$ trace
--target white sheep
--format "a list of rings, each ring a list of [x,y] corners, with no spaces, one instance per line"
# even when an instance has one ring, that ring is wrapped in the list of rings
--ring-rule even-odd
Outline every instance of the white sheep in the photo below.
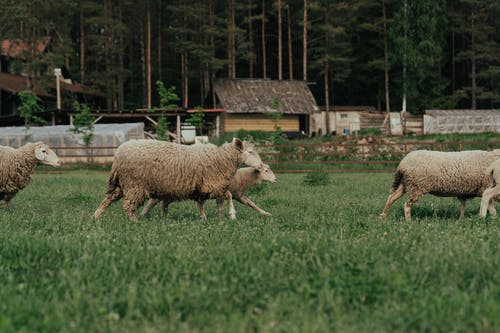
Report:
[[[490,181],[490,185],[483,193],[481,201],[480,210],[480,216],[484,218],[486,215],[487,209],[493,217],[496,215],[496,211],[494,207],[493,199],[497,199],[500,194],[500,159],[497,159],[488,167],[485,173],[489,177]]]
[[[230,218],[235,219],[235,212],[231,194],[228,190],[229,183],[238,166],[243,163],[256,168],[260,167],[262,162],[253,145],[235,138],[232,143],[227,143],[215,149],[194,149],[184,145],[154,140],[132,140],[123,144],[116,150],[111,172],[108,181],[107,195],[93,215],[96,220],[112,202],[124,197],[123,208],[131,220],[136,221],[135,210],[148,198],[179,200],[195,199],[199,202],[226,195],[228,201]]]
[[[271,214],[261,209],[244,194],[251,187],[260,184],[264,181],[276,184],[277,178],[267,164],[263,164],[261,168],[255,168],[251,167],[241,168],[237,170],[230,183],[228,189],[231,193],[233,198],[242,203],[245,204],[254,209],[260,214],[266,216],[272,216]],[[161,199],[150,199],[143,209],[141,215],[145,216]],[[225,198],[224,196],[216,198],[218,216],[221,215]],[[165,217],[168,212],[168,207],[172,200],[166,199],[161,200],[162,212]],[[206,219],[205,209],[203,203],[199,203],[200,215],[203,219]]]
[[[405,193],[409,196],[404,205],[405,220],[411,220],[411,207],[418,201],[420,197],[427,193],[444,197],[456,197],[461,201],[460,217],[463,218],[467,199],[481,196],[490,183],[490,178],[484,173],[488,166],[500,156],[500,150],[489,151],[480,151],[446,152],[420,150],[409,153],[402,159],[397,168],[389,197],[382,212],[379,216],[381,220],[385,218],[391,205]]]
[[[30,143],[16,149],[5,146],[0,146],[0,201],[5,201],[0,204],[0,208],[8,206],[10,202],[18,192],[30,184],[35,167],[40,164],[58,167],[61,163],[58,157],[47,145],[42,142]]]

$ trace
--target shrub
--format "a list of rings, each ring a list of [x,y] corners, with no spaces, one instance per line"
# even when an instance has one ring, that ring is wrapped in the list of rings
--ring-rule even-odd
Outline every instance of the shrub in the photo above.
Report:
[[[329,184],[330,181],[328,173],[324,171],[320,170],[321,171],[315,171],[307,173],[304,177],[303,182],[304,184],[312,186],[325,185]]]

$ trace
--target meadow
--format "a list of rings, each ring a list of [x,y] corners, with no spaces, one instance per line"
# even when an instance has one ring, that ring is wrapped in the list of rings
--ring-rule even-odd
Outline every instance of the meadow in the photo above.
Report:
[[[411,331],[442,332],[499,332],[500,325],[500,226],[495,218],[479,219],[479,199],[469,200],[465,219],[458,221],[459,203],[456,199],[425,196],[414,208],[412,222],[403,221],[402,199],[393,206],[386,222],[377,219],[388,195],[393,174],[331,174],[327,185],[304,184],[304,174],[278,174],[278,184],[260,186],[250,191],[249,197],[261,207],[273,214],[272,218],[261,217],[248,207],[236,203],[237,221],[215,217],[215,202],[207,203],[208,221],[199,220],[195,202],[172,203],[169,218],[163,218],[158,207],[136,224],[127,220],[119,203],[111,206],[97,222],[90,218],[105,194],[107,171],[76,170],[59,173],[37,172],[31,185],[19,193],[10,206],[0,211],[0,332],[366,332]]]

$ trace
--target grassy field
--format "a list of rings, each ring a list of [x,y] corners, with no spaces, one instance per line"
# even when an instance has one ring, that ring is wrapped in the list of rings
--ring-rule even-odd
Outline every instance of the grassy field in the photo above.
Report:
[[[500,327],[500,226],[496,219],[481,220],[478,216],[479,198],[469,201],[465,220],[458,221],[459,203],[457,199],[425,197],[415,207],[411,224],[404,221],[401,201],[394,205],[387,220],[382,222],[377,217],[385,202],[392,178],[392,174],[331,174],[329,184],[320,186],[303,185],[304,175],[278,174],[278,184],[257,187],[248,195],[262,208],[274,214],[272,218],[260,217],[249,208],[235,202],[238,220],[216,219],[214,202],[208,204],[209,220],[199,221],[195,202],[172,203],[169,219],[162,218],[158,208],[137,223],[128,222],[119,204],[112,205],[96,223],[90,217],[104,196],[107,172],[78,170],[57,174],[37,173],[32,184],[15,197],[11,206],[0,211],[0,332],[361,332],[409,331],[472,332],[498,332]]]

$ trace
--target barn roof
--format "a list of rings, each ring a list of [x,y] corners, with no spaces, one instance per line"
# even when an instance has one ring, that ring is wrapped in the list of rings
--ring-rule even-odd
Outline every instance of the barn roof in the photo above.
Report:
[[[20,93],[18,92],[28,89],[29,85],[28,78],[24,76],[11,74],[10,73],[0,72],[0,88],[14,94]],[[69,83],[61,82],[61,88],[72,92],[77,93],[89,95],[102,96],[103,94],[92,90],[88,87],[75,82],[70,84]],[[56,97],[49,93],[36,92],[37,96],[51,97]],[[49,87],[55,88],[55,79],[49,83]]]
[[[17,39],[13,40],[6,39],[1,41],[1,55],[6,56],[13,58],[23,58],[23,53],[29,51],[30,47],[28,43]],[[45,37],[36,41],[34,46],[34,50],[40,54],[44,53],[51,39],[50,37]]]
[[[11,73],[0,72],[0,89],[7,91],[11,93],[16,94],[24,90],[28,89],[29,85],[28,78],[24,76],[9,74]],[[42,93],[37,93],[37,95],[46,97],[50,97],[53,95]]]
[[[227,113],[260,113],[277,112],[273,107],[273,101],[279,100],[279,110],[285,114],[309,114],[318,111],[318,106],[305,81],[282,81],[258,79],[241,79],[237,80],[221,79],[214,82],[214,89],[216,94]]]

